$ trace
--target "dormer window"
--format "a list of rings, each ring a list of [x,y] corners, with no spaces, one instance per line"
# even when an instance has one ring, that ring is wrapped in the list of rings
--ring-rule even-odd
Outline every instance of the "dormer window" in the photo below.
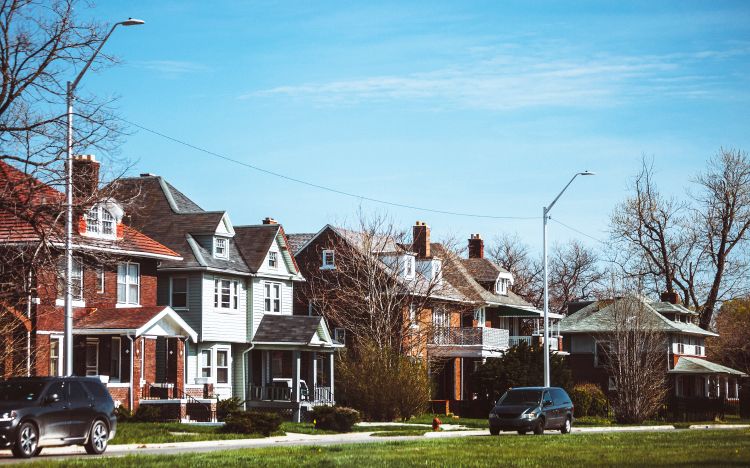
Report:
[[[335,269],[335,250],[322,250],[322,265],[321,269]]]
[[[508,294],[508,290],[509,280],[505,278],[499,278],[496,282],[495,289],[495,293],[498,294],[502,295],[506,295]]]
[[[277,252],[269,252],[268,264],[269,268],[277,268],[278,263]]]
[[[115,223],[116,224],[114,216],[102,205],[97,205],[89,210],[86,215],[86,233],[90,235],[105,237],[114,237],[116,233]]]
[[[214,257],[219,258],[228,258],[227,240],[226,238],[218,237],[214,237]]]

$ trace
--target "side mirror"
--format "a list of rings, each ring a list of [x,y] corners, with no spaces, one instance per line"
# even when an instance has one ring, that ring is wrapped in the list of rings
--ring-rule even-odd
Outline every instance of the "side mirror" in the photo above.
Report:
[[[45,401],[49,404],[59,402],[61,399],[59,394],[55,393],[47,396]]]
[[[554,405],[552,404],[554,403],[550,400],[546,400],[545,402],[544,400],[543,406],[546,407]]]

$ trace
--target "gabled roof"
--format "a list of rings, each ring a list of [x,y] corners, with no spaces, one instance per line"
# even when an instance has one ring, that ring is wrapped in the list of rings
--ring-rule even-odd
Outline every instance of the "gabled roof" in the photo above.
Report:
[[[614,303],[623,298],[596,301],[563,319],[560,323],[560,331],[564,333],[603,333],[612,332],[614,319]],[[666,333],[682,333],[691,335],[710,336],[719,336],[714,333],[703,329],[691,323],[678,322],[668,319],[660,313],[654,305],[663,308],[663,303],[653,302],[644,297],[635,295],[629,295],[628,299],[634,299],[642,303],[645,311],[649,312],[649,324]]]
[[[508,273],[508,271],[486,258],[469,258],[461,260],[468,271],[477,282],[495,282],[501,273]]]
[[[272,245],[276,240],[280,230],[280,225],[276,224],[269,224],[267,225],[235,226],[235,235],[234,240],[238,250],[244,259],[251,272],[255,273],[260,269],[267,254]]]
[[[724,374],[735,375],[741,377],[745,377],[748,375],[743,372],[700,358],[685,356],[680,356],[676,366],[667,373],[680,374]]]
[[[320,316],[281,315],[271,314],[264,314],[251,342],[261,345],[311,346],[328,348],[341,347],[333,342],[324,319]]]
[[[316,236],[316,233],[295,233],[293,234],[288,234],[287,238],[289,242],[289,247],[292,255],[297,255],[302,249],[307,244]]]
[[[39,203],[50,212],[35,218],[35,225],[11,212],[5,211],[0,212],[0,243],[17,243],[36,242],[44,238],[56,247],[63,247],[65,236],[62,216],[55,220],[56,215],[61,214],[64,207],[56,202],[64,199],[64,194],[44,184],[4,162],[0,160],[0,185],[4,184],[8,190],[14,189],[13,195],[18,197],[20,201],[32,199],[28,206],[32,209]],[[75,229],[73,235],[74,248],[101,251],[116,254],[157,258],[167,260],[181,258],[178,253],[137,230],[123,224],[123,238],[111,239],[80,235]],[[36,232],[40,227],[43,232]]]

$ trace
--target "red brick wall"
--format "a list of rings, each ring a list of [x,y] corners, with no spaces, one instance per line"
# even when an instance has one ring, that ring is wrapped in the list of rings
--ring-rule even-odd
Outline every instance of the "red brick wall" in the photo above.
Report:
[[[115,403],[116,408],[118,406],[118,402],[122,405],[129,409],[130,404],[129,401],[129,389],[126,387],[108,387],[108,390],[111,396]]]
[[[49,335],[36,335],[35,358],[35,366],[34,373],[38,376],[45,376],[49,375],[50,365],[49,359],[50,337]]]
[[[144,379],[148,382],[152,383],[156,381],[156,339],[145,339],[144,366],[145,370],[144,375]]]

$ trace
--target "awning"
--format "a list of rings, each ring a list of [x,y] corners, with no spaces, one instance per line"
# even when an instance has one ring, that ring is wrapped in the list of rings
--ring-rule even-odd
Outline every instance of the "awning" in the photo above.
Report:
[[[74,334],[131,334],[136,337],[141,335],[173,337],[177,336],[188,337],[197,343],[197,333],[169,306],[153,306],[149,307],[117,308],[95,309],[89,312],[78,313],[74,320]]]
[[[737,370],[699,358],[682,356],[679,359],[675,368],[667,372],[674,374],[723,374],[734,375],[740,377],[746,377],[747,374]]]

